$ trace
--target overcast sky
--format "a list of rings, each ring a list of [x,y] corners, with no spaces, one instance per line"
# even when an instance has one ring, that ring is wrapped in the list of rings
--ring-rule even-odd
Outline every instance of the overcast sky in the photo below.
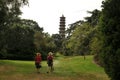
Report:
[[[66,28],[70,26],[67,25],[75,22],[79,20],[83,20],[85,16],[86,17],[90,15],[86,12],[89,11],[94,11],[92,10],[96,9],[100,10],[101,9],[101,5],[103,0],[29,0],[29,6],[25,6],[21,9],[23,13],[21,17],[25,19],[30,19],[36,21],[39,25],[39,26],[44,28],[44,32],[48,32],[50,34],[54,34],[59,33],[59,24],[60,18],[62,15],[63,14],[66,18]]]

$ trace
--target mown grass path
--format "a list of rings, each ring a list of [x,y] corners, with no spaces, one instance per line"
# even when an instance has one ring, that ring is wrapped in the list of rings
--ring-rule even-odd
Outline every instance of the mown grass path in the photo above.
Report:
[[[85,61],[82,56],[68,57],[66,57],[62,56],[64,57],[59,57],[55,58],[54,63],[54,67],[55,69],[53,73],[46,73],[48,68],[47,65],[46,61],[44,61],[42,62],[42,66],[40,74],[36,73],[36,70],[34,65],[34,61],[25,61],[9,60],[0,60],[0,80],[110,80],[105,73],[103,69],[103,68],[100,67],[93,62],[93,57],[91,56],[87,56]]]

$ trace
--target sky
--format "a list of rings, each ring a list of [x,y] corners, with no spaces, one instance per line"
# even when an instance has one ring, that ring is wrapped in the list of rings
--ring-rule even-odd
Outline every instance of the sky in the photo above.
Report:
[[[38,26],[43,27],[44,31],[44,32],[48,32],[50,34],[58,34],[59,32],[59,26],[60,18],[63,14],[66,18],[66,30],[69,26],[69,24],[71,24],[75,22],[80,20],[84,20],[84,17],[90,16],[91,15],[86,12],[88,11],[92,11],[96,9],[101,10],[101,7],[102,3],[100,3],[104,0],[29,0],[29,6],[23,6],[21,9],[23,13],[21,16],[21,18],[26,19],[30,19],[35,21],[40,25]]]

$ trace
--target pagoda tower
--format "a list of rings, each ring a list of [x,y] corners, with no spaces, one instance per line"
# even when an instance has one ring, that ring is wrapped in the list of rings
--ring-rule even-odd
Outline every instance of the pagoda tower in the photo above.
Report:
[[[60,16],[60,22],[59,29],[59,33],[63,39],[64,37],[65,39],[65,18],[63,14],[61,18]]]

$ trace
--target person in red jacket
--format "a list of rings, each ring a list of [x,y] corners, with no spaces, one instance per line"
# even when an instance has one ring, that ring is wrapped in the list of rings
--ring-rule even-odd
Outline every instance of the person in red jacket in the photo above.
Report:
[[[41,69],[41,60],[42,62],[41,54],[39,53],[37,53],[35,57],[35,64],[38,74],[39,72],[40,67]]]

